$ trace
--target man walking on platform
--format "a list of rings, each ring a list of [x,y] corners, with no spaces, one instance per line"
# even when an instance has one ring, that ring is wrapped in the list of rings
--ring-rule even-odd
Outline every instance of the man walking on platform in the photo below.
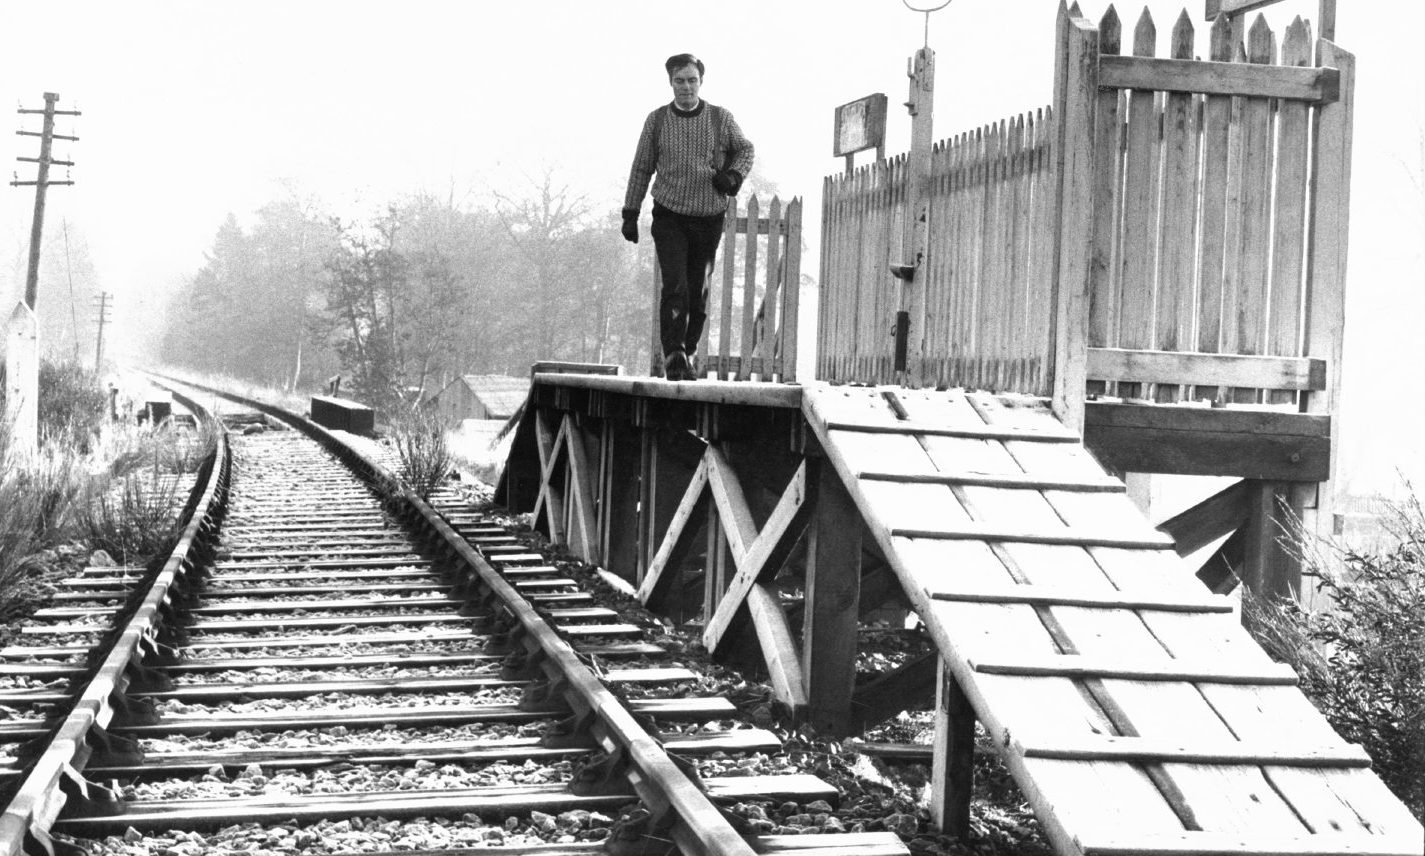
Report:
[[[637,243],[639,210],[652,179],[653,221],[651,230],[662,279],[659,318],[665,377],[669,380],[696,380],[693,363],[706,319],[707,284],[724,227],[726,197],[736,195],[753,164],[754,149],[728,110],[705,102],[698,96],[705,69],[704,62],[687,53],[672,56],[664,63],[675,100],[651,112],[644,123],[630,173],[623,210],[622,236]]]

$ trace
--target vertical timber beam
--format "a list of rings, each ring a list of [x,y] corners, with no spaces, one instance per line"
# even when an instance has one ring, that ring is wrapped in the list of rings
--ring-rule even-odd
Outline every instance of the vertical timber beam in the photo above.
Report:
[[[1248,515],[1245,532],[1243,564],[1240,574],[1243,582],[1254,594],[1272,599],[1283,598],[1296,599],[1301,592],[1301,562],[1286,541],[1295,530],[1293,518],[1300,520],[1301,508],[1293,483],[1252,480],[1247,483]]]
[[[1057,175],[1057,249],[1051,299],[1052,407],[1056,416],[1071,430],[1083,431],[1087,357],[1089,301],[1094,221],[1095,106],[1098,88],[1098,31],[1087,20],[1073,16],[1061,0],[1059,12],[1054,96],[1055,160]]]
[[[1314,528],[1318,534],[1331,535],[1335,510],[1334,491],[1341,437],[1341,390],[1352,146],[1355,56],[1325,38],[1317,40],[1316,65],[1339,68],[1339,99],[1315,108],[1309,235],[1306,282],[1308,290],[1305,302],[1305,356],[1325,358],[1328,375],[1325,391],[1310,394],[1306,401],[1307,411],[1331,415],[1330,481],[1317,487]]]
[[[970,807],[973,790],[973,760],[975,733],[975,714],[965,694],[945,666],[943,659],[937,658],[936,711],[931,804],[932,819],[944,834],[965,840],[970,834]]]
[[[562,473],[557,465],[561,459],[560,452],[564,444],[565,426],[562,422],[557,430],[550,425],[557,412],[544,408],[538,408],[535,413],[535,425],[541,475],[539,494],[532,516],[533,525],[538,528],[542,514],[547,525],[544,533],[551,543],[562,544],[565,539],[564,525],[565,516]]]
[[[604,462],[602,479],[601,530],[604,567],[620,577],[636,585],[640,566],[638,555],[638,515],[641,480],[641,432],[629,423],[605,418],[603,428],[604,442],[602,452]]]
[[[852,697],[855,685],[862,545],[862,526],[858,510],[834,468],[827,461],[817,461],[812,476],[815,486],[815,503],[808,534],[802,657],[810,724],[820,733],[839,736],[850,733],[852,726]]]

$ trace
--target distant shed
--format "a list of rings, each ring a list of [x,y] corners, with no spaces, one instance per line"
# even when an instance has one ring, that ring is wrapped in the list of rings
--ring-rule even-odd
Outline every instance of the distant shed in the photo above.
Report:
[[[509,419],[527,397],[530,384],[528,378],[493,375],[464,375],[458,377],[431,398],[428,405],[442,416],[454,421],[469,419]]]

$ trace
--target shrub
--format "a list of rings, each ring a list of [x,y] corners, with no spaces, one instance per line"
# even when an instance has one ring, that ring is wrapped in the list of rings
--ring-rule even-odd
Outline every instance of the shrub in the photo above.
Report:
[[[107,411],[107,394],[103,389],[97,374],[73,362],[55,363],[42,360],[39,371],[38,422],[41,443],[52,445],[65,445],[87,454],[91,450],[92,438],[99,432]]]
[[[427,499],[444,480],[452,468],[454,461],[447,439],[447,426],[437,413],[421,406],[405,412],[392,426],[392,437],[400,459],[402,477],[411,490],[423,499]]]
[[[120,564],[139,565],[171,548],[177,537],[177,517],[179,509],[176,479],[130,473],[113,479],[96,479],[87,490],[78,514],[80,527],[91,549],[103,549]]]
[[[69,448],[52,447],[30,454],[12,454],[9,424],[0,419],[0,613],[8,613],[11,604],[20,594],[20,584],[27,576],[28,558],[38,551],[58,544],[67,537],[66,525],[85,476],[76,456]]]
[[[1288,601],[1268,602],[1243,594],[1246,624],[1272,655],[1296,667],[1303,689],[1342,737],[1364,746],[1383,781],[1420,818],[1425,820],[1425,513],[1417,496],[1388,506],[1383,522],[1397,546],[1374,553],[1357,552],[1333,543],[1309,542],[1303,560],[1319,575],[1330,607],[1309,613]]]

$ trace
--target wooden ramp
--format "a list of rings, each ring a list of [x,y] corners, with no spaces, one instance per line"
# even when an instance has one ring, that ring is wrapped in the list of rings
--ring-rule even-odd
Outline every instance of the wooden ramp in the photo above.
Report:
[[[802,413],[927,627],[950,673],[997,744],[1059,853],[1095,856],[1122,854],[1421,854],[1423,829],[1374,774],[1360,748],[1343,742],[1295,685],[1295,674],[1270,659],[1243,630],[1227,599],[1214,596],[1178,568],[1167,538],[1153,529],[1077,439],[1037,400],[984,394],[816,385],[804,388]]]

